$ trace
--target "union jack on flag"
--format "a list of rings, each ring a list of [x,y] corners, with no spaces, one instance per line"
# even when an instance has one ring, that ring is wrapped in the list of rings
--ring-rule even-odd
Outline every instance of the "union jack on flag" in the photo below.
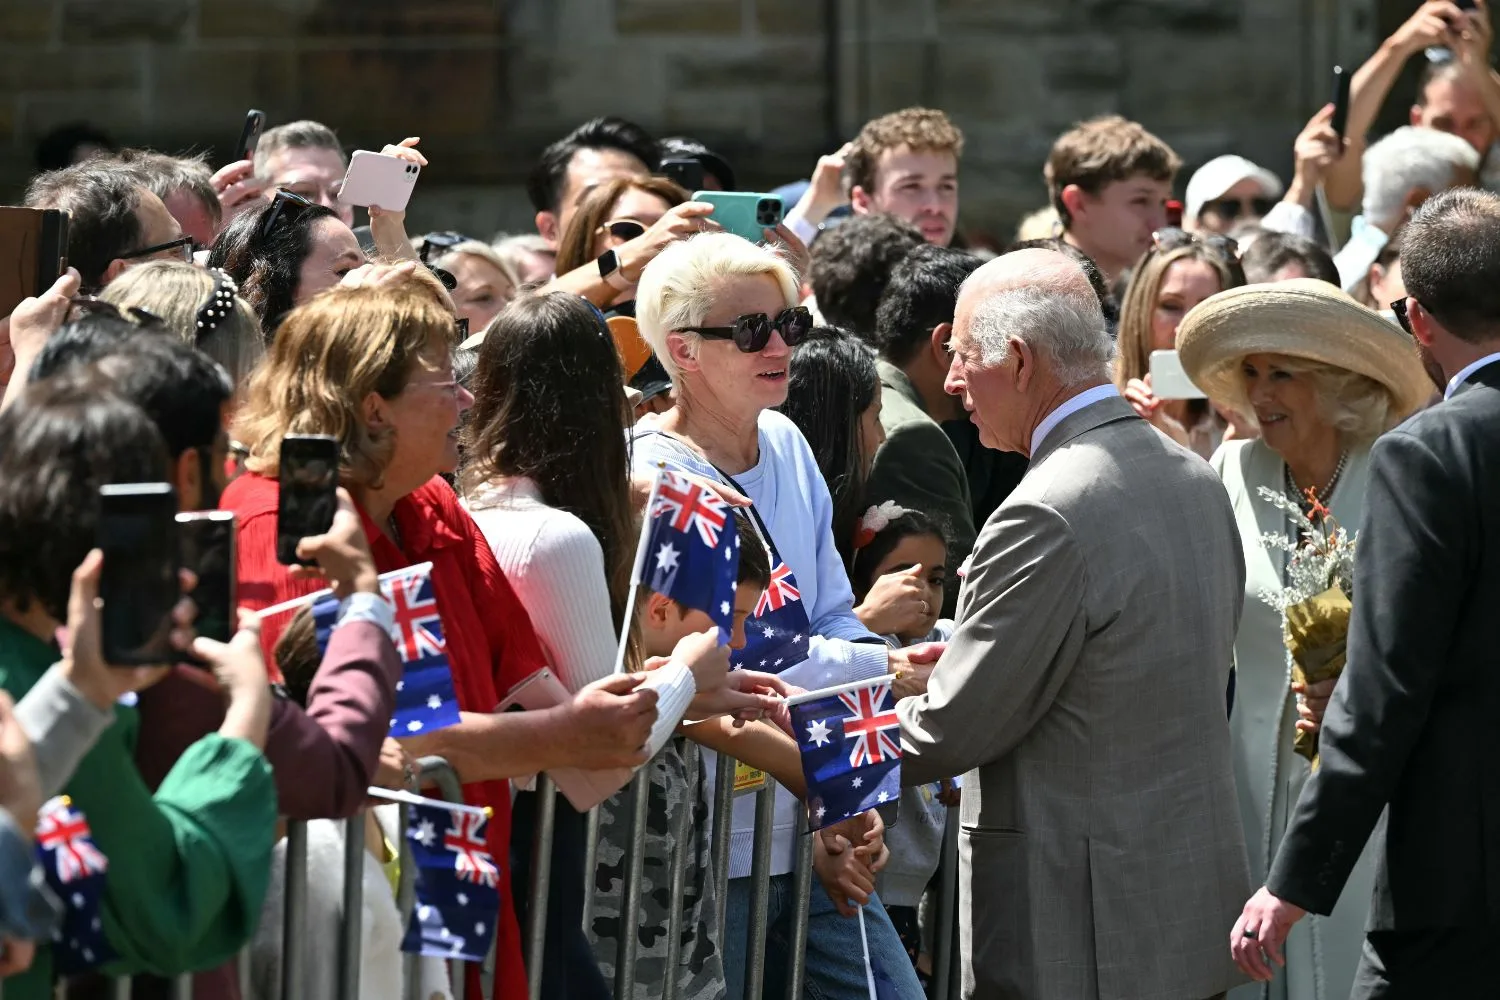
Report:
[[[770,583],[760,596],[755,611],[757,617],[763,616],[769,612],[782,609],[788,602],[800,602],[800,594],[794,577],[786,564],[778,560],[772,571]]]
[[[406,834],[415,870],[415,901],[402,945],[402,951],[437,957],[484,961],[494,939],[499,912],[499,870],[487,842],[487,817],[479,812],[437,804],[415,803],[409,805],[409,819]]]
[[[808,791],[807,798],[811,828],[817,829],[896,801],[900,791],[900,765],[899,724],[889,679],[876,679],[799,696],[789,703]]]
[[[406,737],[455,725],[461,720],[452,673],[446,651],[445,634],[431,578],[432,563],[422,563],[381,575],[379,580],[382,592],[395,612],[391,638],[403,663],[403,676],[397,684],[395,709],[390,728],[391,737]],[[315,601],[312,608],[320,654],[325,651],[338,618],[339,602],[330,593]]]
[[[696,531],[705,546],[718,547],[719,537],[730,516],[727,503],[707,488],[679,474],[663,469],[653,516],[669,514],[671,527],[678,532]]]
[[[47,883],[64,905],[63,917],[53,936],[53,965],[64,976],[79,973],[114,960],[118,956],[105,937],[100,910],[107,877],[108,860],[95,844],[84,814],[73,806],[69,797],[61,796],[48,801],[38,813],[35,850]]]

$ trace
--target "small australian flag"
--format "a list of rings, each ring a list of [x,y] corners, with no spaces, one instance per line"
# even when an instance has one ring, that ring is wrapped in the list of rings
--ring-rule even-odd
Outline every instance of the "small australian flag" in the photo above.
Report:
[[[746,646],[731,656],[731,667],[778,673],[806,659],[809,649],[810,621],[795,578],[788,566],[773,553],[773,568],[770,583],[760,598],[753,614],[745,623]]]
[[[95,844],[83,813],[73,807],[65,795],[48,801],[39,812],[36,830],[36,851],[47,882],[64,906],[63,919],[53,938],[53,965],[60,976],[77,974],[114,960],[117,956],[105,937],[100,913],[108,868],[107,859]]]
[[[821,696],[789,705],[808,791],[807,797],[811,829],[818,829],[897,800],[900,790],[900,763],[899,722],[889,680],[872,679],[866,684],[841,691],[836,688]]]
[[[445,958],[484,961],[495,935],[499,912],[499,870],[486,844],[487,817],[476,811],[452,809],[443,805],[411,804],[406,833],[415,867],[415,903],[402,944],[401,951]]]
[[[644,579],[636,581],[684,606],[706,612],[719,628],[720,645],[728,644],[733,626],[736,583],[739,567],[739,538],[728,504],[709,489],[672,471],[661,470],[646,543]]]
[[[446,641],[431,579],[431,563],[424,563],[381,575],[379,586],[395,612],[391,638],[404,665],[402,678],[397,684],[395,710],[389,735],[399,738],[418,735],[458,724],[461,720],[452,674],[446,651]],[[338,617],[338,600],[327,594],[312,605],[319,650],[325,651]]]

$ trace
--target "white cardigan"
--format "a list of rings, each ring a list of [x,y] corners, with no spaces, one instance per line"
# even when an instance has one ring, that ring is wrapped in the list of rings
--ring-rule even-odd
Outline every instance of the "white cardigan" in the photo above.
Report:
[[[463,501],[494,553],[500,567],[527,612],[554,673],[571,693],[612,674],[617,647],[602,547],[588,526],[577,515],[546,505],[535,482],[526,478],[494,480]]]

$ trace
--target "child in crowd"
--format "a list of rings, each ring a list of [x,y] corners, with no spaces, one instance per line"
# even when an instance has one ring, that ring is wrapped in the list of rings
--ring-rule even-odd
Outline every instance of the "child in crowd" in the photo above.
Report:
[[[882,576],[909,573],[926,589],[926,614],[915,612],[903,629],[884,637],[892,646],[902,647],[924,642],[946,642],[953,636],[954,621],[939,618],[946,578],[947,548],[943,532],[929,516],[888,501],[867,511],[860,520],[851,567],[851,584],[860,602]],[[877,891],[924,985],[928,974],[917,961],[924,957],[917,912],[940,859],[949,806],[957,803],[957,782],[945,781],[903,788],[899,801],[899,820],[888,827],[886,841],[891,853],[889,865],[881,874]]]

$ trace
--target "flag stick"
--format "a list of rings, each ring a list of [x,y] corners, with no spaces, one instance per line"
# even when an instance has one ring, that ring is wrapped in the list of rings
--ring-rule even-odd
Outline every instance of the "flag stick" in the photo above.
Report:
[[[614,671],[616,675],[624,672],[628,641],[635,611],[636,600],[642,581],[645,561],[647,556],[647,545],[652,523],[653,509],[658,495],[665,462],[658,462],[642,519],[627,601],[621,625]]]
[[[790,707],[825,697],[846,693],[871,687],[878,683],[888,683],[895,679],[894,675],[883,675],[822,689],[804,692],[786,699],[786,704]]]
[[[464,803],[430,798],[410,792],[373,787],[366,788],[369,796],[401,803],[441,807],[460,812],[488,817],[493,813],[489,807],[472,806]]]
[[[325,588],[303,596],[291,599],[263,609],[256,613],[257,617],[262,620],[308,605],[324,597],[332,594],[331,588]],[[430,569],[432,565],[430,561],[408,566],[391,572],[379,574],[380,582]]]
[[[867,984],[870,1000],[879,1000],[874,977],[866,930],[864,907],[858,905],[857,910]]]

